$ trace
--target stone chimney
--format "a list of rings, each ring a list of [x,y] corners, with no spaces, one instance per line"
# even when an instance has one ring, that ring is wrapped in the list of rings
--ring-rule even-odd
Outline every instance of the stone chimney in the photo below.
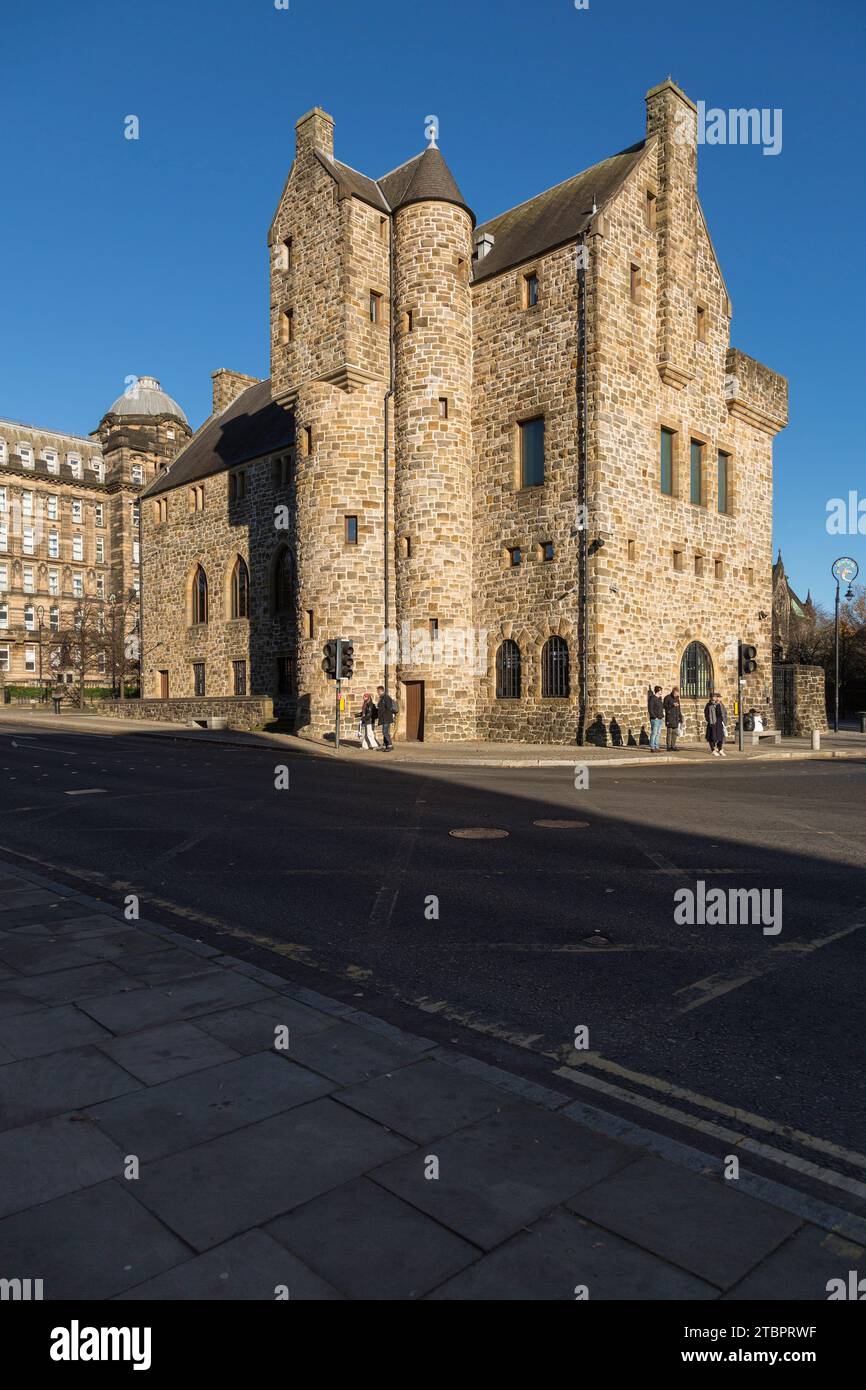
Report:
[[[659,350],[658,369],[664,383],[680,389],[692,378],[696,332],[696,243],[698,231],[697,189],[697,108],[669,77],[647,93],[647,138],[657,137],[657,174],[658,340]]]
[[[334,151],[334,119],[320,108],[316,107],[296,122],[296,157],[299,162],[308,154],[316,150],[332,159]]]
[[[213,415],[221,412],[228,406],[244,391],[249,387],[258,383],[259,379],[254,377],[225,369],[219,369],[212,373],[213,391]]]

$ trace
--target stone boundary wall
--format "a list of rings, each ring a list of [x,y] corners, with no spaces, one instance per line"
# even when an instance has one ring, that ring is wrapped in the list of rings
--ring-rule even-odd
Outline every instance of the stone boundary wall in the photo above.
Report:
[[[269,697],[204,697],[180,699],[147,699],[94,702],[92,708],[94,713],[104,716],[159,721],[185,724],[192,720],[213,717],[226,718],[230,729],[253,731],[272,721],[274,717],[273,702]]]
[[[784,734],[792,736],[807,736],[813,729],[826,733],[828,729],[826,713],[825,674],[823,668],[789,663],[778,663],[773,666],[774,715],[776,726]]]

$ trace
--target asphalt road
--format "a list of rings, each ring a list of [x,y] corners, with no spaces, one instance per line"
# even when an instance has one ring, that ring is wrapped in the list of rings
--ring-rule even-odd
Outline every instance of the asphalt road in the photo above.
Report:
[[[358,754],[358,765],[309,754],[286,754],[289,788],[274,787],[281,750],[208,746],[138,735],[16,730],[5,720],[0,735],[0,854],[60,876],[84,874],[92,891],[120,903],[126,890],[140,893],[142,915],[155,917],[288,975],[482,1055],[574,1089],[575,1096],[702,1147],[727,1144],[699,1123],[732,1128],[794,1157],[787,1174],[770,1163],[765,1172],[842,1206],[865,1210],[849,1180],[866,1182],[863,1124],[864,963],[866,959],[866,762],[707,763],[698,767],[591,770],[590,787],[576,791],[571,769],[411,769],[385,764],[385,754]],[[675,919],[675,893],[702,880],[710,887],[782,890],[782,931],[765,935],[761,925],[680,925]],[[503,838],[460,839],[448,832],[470,826],[508,831]],[[588,1052],[574,1053],[574,1032],[589,1029]],[[810,1175],[809,1163],[837,1176],[836,1184]],[[578,825],[540,826],[539,820],[578,821]]]

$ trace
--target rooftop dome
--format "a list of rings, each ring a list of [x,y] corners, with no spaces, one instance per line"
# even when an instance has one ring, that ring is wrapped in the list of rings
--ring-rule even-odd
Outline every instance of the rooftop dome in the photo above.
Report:
[[[151,376],[141,376],[132,380],[124,393],[114,401],[106,414],[113,415],[135,417],[172,415],[189,428],[189,423],[183,410],[173,399],[161,390],[159,381]]]

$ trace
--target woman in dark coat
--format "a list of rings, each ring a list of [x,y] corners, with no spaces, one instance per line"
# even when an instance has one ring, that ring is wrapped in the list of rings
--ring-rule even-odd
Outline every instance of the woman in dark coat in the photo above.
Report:
[[[362,705],[359,715],[359,728],[361,735],[361,748],[379,749],[374,727],[378,716],[377,707],[369,693],[364,693]]]
[[[704,714],[706,725],[706,736],[709,746],[711,755],[725,757],[724,746],[727,722],[727,712],[719,694],[715,692],[705,707]]]
[[[663,706],[666,731],[666,748],[670,751],[676,751],[678,730],[682,722],[682,711],[678,687],[673,687],[671,691],[664,699]]]

